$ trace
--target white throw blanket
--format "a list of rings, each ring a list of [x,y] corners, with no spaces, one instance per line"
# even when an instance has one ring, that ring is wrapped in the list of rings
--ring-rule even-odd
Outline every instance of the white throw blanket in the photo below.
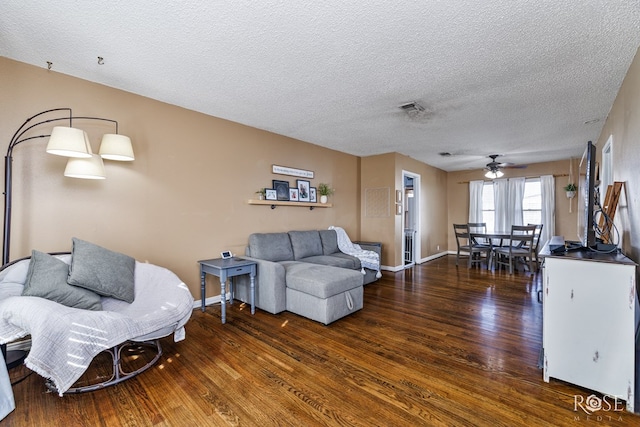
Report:
[[[12,288],[15,295],[0,299],[0,343],[6,343],[31,334],[32,346],[25,363],[28,368],[53,381],[60,395],[70,388],[86,370],[94,357],[102,351],[129,340],[147,340],[161,338],[181,329],[190,317],[193,307],[193,298],[187,286],[171,271],[154,265],[136,262],[135,273],[135,300],[131,304],[111,298],[102,297],[103,312],[71,308],[43,298],[22,296],[15,277],[3,277],[0,288],[7,282],[7,288]]]
[[[344,229],[340,227],[330,226],[329,229],[336,231],[337,237],[338,247],[340,251],[346,254],[357,257],[360,261],[362,266],[362,274],[365,274],[364,268],[367,268],[376,271],[376,277],[379,278],[382,276],[380,270],[380,259],[379,254],[373,251],[362,249],[359,245],[352,243]]]

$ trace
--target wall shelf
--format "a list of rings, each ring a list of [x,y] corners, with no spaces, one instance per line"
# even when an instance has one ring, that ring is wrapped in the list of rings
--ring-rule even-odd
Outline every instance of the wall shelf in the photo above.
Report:
[[[298,202],[283,201],[267,200],[260,200],[250,199],[247,204],[254,205],[266,205],[271,207],[271,209],[275,209],[278,206],[308,207],[311,211],[315,208],[331,208],[333,204],[327,203],[324,204],[320,203]]]

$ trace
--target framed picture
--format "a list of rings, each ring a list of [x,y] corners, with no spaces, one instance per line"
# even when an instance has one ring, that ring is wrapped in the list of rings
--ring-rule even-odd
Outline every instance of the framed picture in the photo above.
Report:
[[[273,188],[276,192],[276,200],[281,201],[286,201],[290,200],[289,197],[289,181],[272,180],[272,184]]]
[[[266,200],[277,200],[277,193],[275,189],[265,189],[265,196]]]
[[[296,188],[289,188],[289,200],[292,201],[299,201],[299,190]]]
[[[309,190],[310,197],[309,201],[313,203],[316,203],[317,201],[317,191],[316,187],[310,187],[310,192]]]
[[[297,185],[299,201],[302,202],[309,202],[310,200],[310,182],[306,180],[301,180],[299,179],[296,181]]]

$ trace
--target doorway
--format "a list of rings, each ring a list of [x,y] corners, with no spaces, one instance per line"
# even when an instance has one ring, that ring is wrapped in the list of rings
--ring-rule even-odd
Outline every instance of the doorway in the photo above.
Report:
[[[419,210],[420,180],[420,176],[407,171],[403,171],[402,180],[403,178],[403,207],[402,224],[403,230],[402,249],[404,264],[404,268],[409,268],[415,265],[420,256],[419,232],[420,214]]]

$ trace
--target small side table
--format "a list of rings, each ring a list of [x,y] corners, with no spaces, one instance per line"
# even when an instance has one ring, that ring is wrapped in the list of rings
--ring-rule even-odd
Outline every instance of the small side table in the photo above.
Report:
[[[255,279],[257,267],[257,262],[234,257],[226,259],[218,258],[198,261],[200,265],[201,277],[201,308],[204,313],[205,309],[205,289],[206,291],[205,277],[207,273],[219,277],[221,286],[221,320],[223,324],[226,323],[226,285],[227,279],[246,274],[250,274],[251,315],[255,314]],[[233,278],[230,287],[230,306],[233,302]]]

